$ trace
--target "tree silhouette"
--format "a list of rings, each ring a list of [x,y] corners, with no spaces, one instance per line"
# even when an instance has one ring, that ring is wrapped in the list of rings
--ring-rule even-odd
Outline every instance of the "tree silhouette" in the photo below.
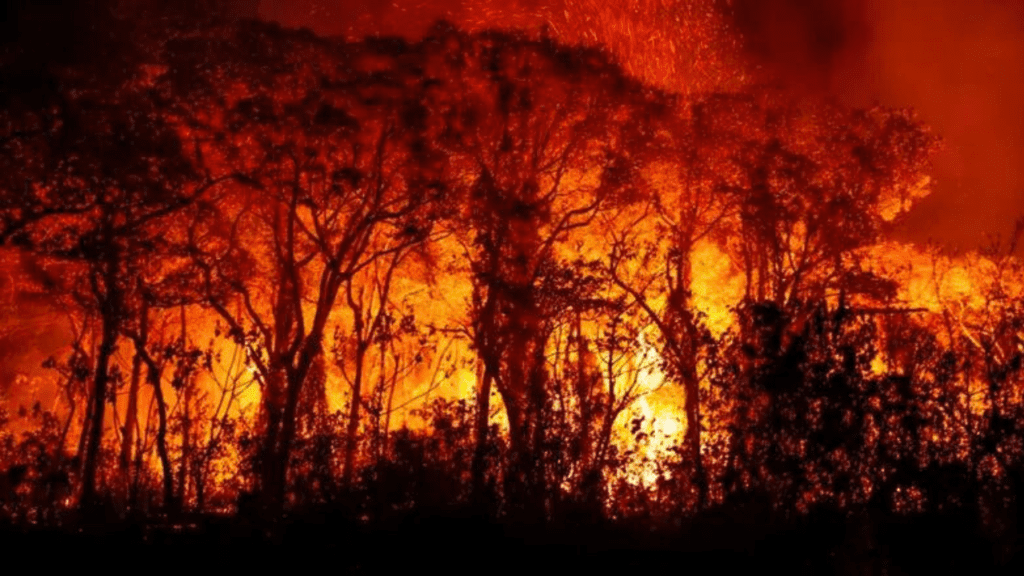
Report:
[[[726,242],[747,279],[746,297],[754,301],[772,301],[784,307],[806,300],[836,295],[842,289],[847,295],[884,296],[885,284],[875,281],[860,267],[859,249],[875,244],[889,223],[905,211],[926,192],[928,161],[938,142],[908,111],[877,108],[852,110],[836,104],[796,103],[773,90],[755,89],[740,94],[711,96],[700,104],[699,131],[715,136],[717,189],[728,195],[737,208],[734,235]]]
[[[441,158],[432,151],[424,101],[429,88],[425,77],[414,74],[416,54],[401,43],[363,42],[339,51],[299,33],[286,33],[272,26],[248,23],[230,29],[232,48],[218,55],[223,59],[211,63],[204,56],[221,41],[215,34],[176,48],[180,60],[169,78],[178,95],[184,122],[196,126],[205,141],[196,151],[210,171],[237,171],[246,174],[248,185],[220,199],[215,219],[229,224],[197,227],[189,245],[207,290],[206,303],[226,321],[233,336],[247,347],[263,388],[260,489],[271,512],[282,507],[299,400],[311,370],[322,351],[325,332],[337,299],[361,270],[426,240],[433,224],[431,214],[444,190],[440,178]],[[222,92],[224,74],[244,84],[240,93]],[[241,315],[231,304],[240,301]]]
[[[604,207],[627,198],[636,167],[633,158],[646,135],[649,121],[657,115],[656,97],[628,79],[598,51],[557,47],[553,42],[492,33],[473,37],[438,26],[426,44],[441,51],[434,56],[446,88],[444,145],[450,152],[465,193],[461,217],[466,259],[473,274],[472,330],[475,349],[484,368],[478,399],[476,488],[480,489],[482,451],[487,444],[490,386],[500,392],[509,421],[513,460],[506,484],[510,507],[536,519],[544,518],[544,463],[536,461],[546,441],[546,416],[552,407],[546,357],[549,337],[556,321],[564,315],[573,296],[560,292],[561,279],[578,273],[568,267],[563,251],[574,234],[585,228]]]
[[[40,72],[0,57],[0,72],[14,89],[0,94],[0,240],[10,316],[28,292],[67,315],[69,354],[45,360],[52,383],[17,377],[14,397],[55,394],[55,409],[0,400],[0,520],[15,528],[79,527],[64,511],[80,487],[83,526],[142,520],[147,539],[177,541],[181,531],[230,536],[258,525],[267,536],[308,535],[300,525],[315,517],[341,518],[343,536],[375,534],[378,527],[438,526],[436,516],[467,513],[491,521],[562,529],[582,542],[608,527],[689,550],[771,541],[772,554],[819,546],[823,565],[890,560],[911,534],[936,535],[1007,558],[1017,549],[1019,491],[1024,484],[1024,314],[1016,244],[951,256],[880,242],[927,187],[926,168],[937,141],[908,111],[845,106],[750,84],[706,94],[698,83],[671,97],[631,79],[602,51],[509,32],[464,32],[437,23],[421,42],[387,37],[345,42],[256,22],[194,21],[170,13],[117,37],[145,39],[108,72],[52,66]],[[716,249],[738,302],[727,312],[705,308],[703,256]],[[673,445],[651,432],[665,417],[687,421]],[[5,358],[31,326],[1,325]],[[900,276],[882,266],[894,258],[926,267]],[[238,517],[219,518],[234,500]],[[662,392],[682,406],[661,406]]]
[[[604,272],[615,286],[636,304],[653,325],[661,355],[670,378],[683,386],[685,396],[686,434],[684,440],[694,483],[698,490],[698,506],[702,505],[706,494],[703,466],[701,434],[702,420],[699,364],[710,336],[692,299],[693,273],[693,253],[699,243],[721,239],[737,209],[735,199],[723,191],[722,179],[727,178],[723,165],[724,134],[709,130],[706,103],[699,100],[695,103],[678,102],[674,115],[653,153],[652,166],[648,175],[649,187],[642,208],[626,214],[608,226],[608,255],[604,262]]]
[[[56,292],[69,295],[86,314],[98,318],[99,343],[94,362],[84,447],[82,501],[87,504],[95,497],[96,467],[104,425],[105,407],[111,393],[110,360],[139,293],[137,280],[167,273],[151,259],[168,245],[168,221],[218,183],[195,173],[182,151],[178,134],[163,118],[164,109],[146,79],[125,80],[112,86],[71,77],[63,79],[34,110],[18,110],[17,126],[3,143],[6,149],[0,238],[30,255],[41,279]]]

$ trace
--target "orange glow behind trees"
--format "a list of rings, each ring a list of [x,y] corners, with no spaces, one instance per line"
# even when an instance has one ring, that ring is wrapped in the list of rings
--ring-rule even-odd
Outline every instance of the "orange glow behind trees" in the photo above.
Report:
[[[129,508],[206,511],[233,501],[272,520],[286,510],[349,498],[366,517],[422,506],[460,503],[488,515],[530,523],[573,517],[684,514],[759,495],[786,512],[833,506],[844,511],[878,501],[905,511],[944,501],[941,475],[963,467],[997,485],[1024,466],[1020,265],[1004,248],[956,259],[886,242],[890,227],[928,192],[930,163],[939,141],[910,111],[843,106],[728,76],[728,58],[708,47],[732,42],[714,13],[693,15],[694,56],[657,78],[640,20],[611,13],[600,3],[590,24],[573,21],[541,33],[466,31],[440,21],[418,41],[399,38],[327,39],[254,21],[216,22],[154,31],[125,80],[88,80],[56,68],[42,98],[28,89],[5,108],[0,161],[0,242],[26,264],[25,275],[70,313],[75,339],[49,388],[67,404],[52,414],[36,409],[39,432],[61,437],[43,450],[54,464],[28,463],[26,444],[13,435],[0,453],[0,468],[26,467],[37,484],[60,468],[83,506],[108,493]],[[13,519],[55,505],[2,495],[2,514]],[[590,26],[613,30],[621,65],[587,35]],[[79,431],[78,448],[64,440]]]

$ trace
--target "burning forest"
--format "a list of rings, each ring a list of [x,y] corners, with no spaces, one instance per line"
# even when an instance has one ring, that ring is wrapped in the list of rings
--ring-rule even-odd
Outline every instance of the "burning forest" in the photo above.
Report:
[[[311,546],[306,540],[344,546],[350,567],[374,567],[368,550],[390,536],[395,546],[445,547],[446,538],[488,541],[489,550],[532,542],[563,550],[654,550],[720,562],[775,562],[804,571],[870,573],[1012,566],[1020,547],[1018,508],[1024,489],[1024,265],[1017,254],[1024,223],[969,250],[907,237],[949,171],[943,138],[911,108],[833,92],[840,29],[801,45],[800,18],[836,9],[831,3],[695,1],[428,2],[377,9],[356,4],[321,13],[303,3],[132,3],[92,0],[58,15],[25,5],[16,15],[0,60],[0,306],[0,524],[11,539],[85,534],[127,543]]]

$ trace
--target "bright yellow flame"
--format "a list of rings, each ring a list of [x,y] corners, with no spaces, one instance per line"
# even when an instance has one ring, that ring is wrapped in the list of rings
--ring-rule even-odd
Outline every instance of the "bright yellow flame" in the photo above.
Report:
[[[694,306],[706,315],[705,323],[715,336],[719,336],[735,323],[732,310],[740,301],[743,295],[743,277],[733,267],[728,257],[714,242],[702,241],[695,246],[691,258],[693,272],[692,289],[692,297]]]
[[[669,461],[673,453],[673,449],[681,443],[686,427],[682,389],[670,383],[661,369],[661,357],[645,335],[641,334],[638,339],[639,349],[634,363],[638,368],[636,393],[639,397],[631,406],[620,414],[615,424],[615,441],[622,450],[635,450],[626,466],[618,472],[629,483],[645,487],[653,487],[661,474],[667,479],[671,474],[659,468],[660,464]]]

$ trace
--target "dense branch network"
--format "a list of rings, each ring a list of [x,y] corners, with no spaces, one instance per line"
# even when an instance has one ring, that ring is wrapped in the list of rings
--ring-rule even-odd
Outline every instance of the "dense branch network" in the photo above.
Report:
[[[909,112],[797,99],[776,88],[746,85],[721,93],[702,87],[667,94],[631,77],[600,48],[561,45],[546,34],[464,31],[439,22],[419,42],[387,37],[344,42],[255,22],[213,22],[154,35],[125,78],[88,80],[63,69],[4,108],[0,146],[0,244],[19,255],[25,277],[73,315],[72,353],[53,362],[64,408],[51,452],[80,479],[78,503],[95,508],[108,492],[140,508],[150,480],[165,510],[208,509],[220,498],[270,521],[303,504],[350,499],[369,517],[446,499],[526,524],[562,518],[625,515],[664,493],[663,514],[697,512],[759,494],[786,511],[826,506],[847,510],[884,501],[901,510],[940,505],[942,475],[960,465],[987,479],[982,491],[1009,484],[1022,467],[1020,264],[998,251],[975,257],[972,294],[943,295],[939,266],[931,284],[937,305],[907,296],[911,282],[876,266],[887,228],[924,193],[935,139]],[[681,422],[668,441],[661,435],[670,417]],[[2,514],[18,507],[2,492]],[[0,451],[5,469],[18,458]],[[723,281],[707,293],[712,273]]]

